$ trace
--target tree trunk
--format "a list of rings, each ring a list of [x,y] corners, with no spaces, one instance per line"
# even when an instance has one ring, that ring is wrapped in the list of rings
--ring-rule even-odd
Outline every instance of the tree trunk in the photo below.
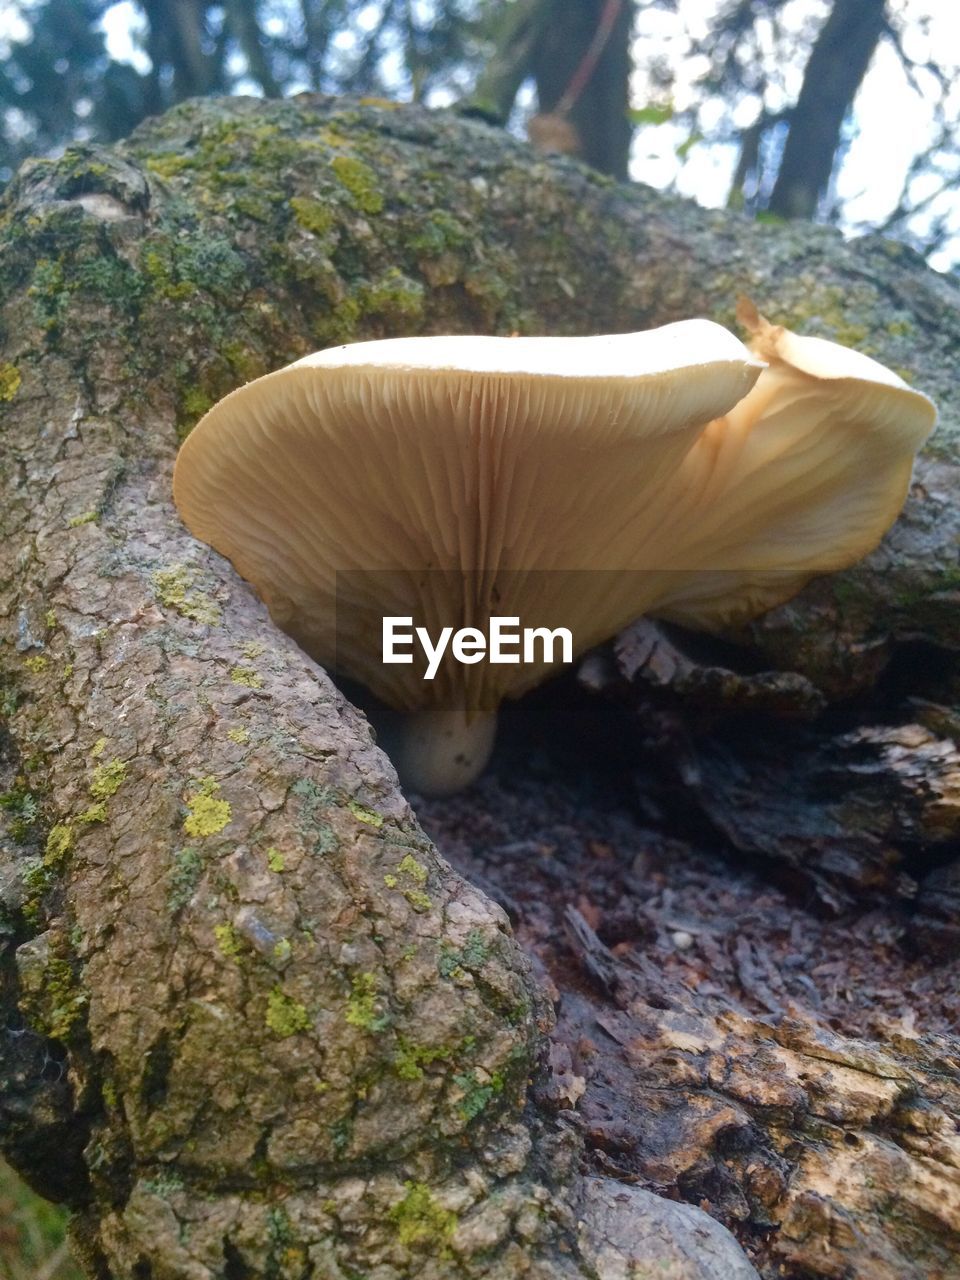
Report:
[[[630,47],[634,8],[630,0],[622,4],[607,42],[589,78],[570,109],[569,118],[579,142],[577,156],[593,167],[622,181],[627,177],[630,144],[633,130],[628,117],[631,62]],[[555,111],[594,40],[607,0],[556,0],[547,15],[547,23],[534,50],[531,65],[537,88],[539,111],[544,115]]]
[[[182,530],[169,498],[178,435],[229,388],[321,345],[405,332],[611,331],[705,313],[730,323],[737,292],[748,292],[776,319],[868,345],[940,398],[946,422],[924,458],[904,521],[850,592],[809,593],[751,641],[776,653],[787,631],[826,698],[877,671],[876,651],[920,629],[930,646],[955,644],[957,394],[946,355],[960,339],[956,289],[895,247],[846,244],[823,230],[765,228],[640,190],[611,189],[574,165],[552,165],[496,132],[442,115],[303,97],[283,104],[248,101],[187,103],[114,150],[86,147],[24,167],[3,203],[1,618],[5,716],[0,857],[0,1130],[6,1154],[40,1190],[76,1208],[75,1233],[91,1276],[161,1280],[263,1277],[615,1277],[641,1265],[691,1280],[755,1275],[731,1237],[697,1210],[579,1170],[582,1141],[569,1105],[557,1105],[541,1060],[553,1013],[500,908],[454,873],[423,833],[363,718],[283,634],[225,562]],[[861,1209],[877,1232],[903,1175],[890,1165],[880,1192]],[[931,1138],[922,1155],[945,1188],[957,1186],[945,1149]],[[918,1071],[912,1099],[933,1106],[934,1084]],[[870,1128],[879,1113],[864,1105],[843,1122]],[[944,1208],[937,1247],[957,1257]],[[680,1071],[664,1083],[687,1106],[688,1082]],[[860,1212],[862,1185],[830,1194]],[[846,648],[859,642],[869,658],[851,674]],[[954,1118],[953,1095],[941,1088],[935,1104]],[[900,565],[920,598],[904,601]]]
[[[461,109],[502,125],[507,123],[522,84],[531,74],[534,53],[551,18],[553,0],[513,0],[510,4],[493,11],[489,19],[490,28],[488,36],[494,47],[480,72],[475,87],[461,105]]]
[[[790,115],[789,128],[777,177],[768,205],[770,212],[785,218],[812,219],[827,188],[841,141],[841,131],[884,29],[886,0],[835,0],[811,51],[798,100]]]

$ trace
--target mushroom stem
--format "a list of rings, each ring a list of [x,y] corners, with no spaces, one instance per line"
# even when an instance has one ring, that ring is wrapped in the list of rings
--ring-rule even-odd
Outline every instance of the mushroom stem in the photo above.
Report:
[[[462,707],[434,707],[404,716],[385,745],[404,788],[426,796],[439,797],[450,795],[469,785],[481,774],[490,757],[496,732],[496,712],[468,716]]]

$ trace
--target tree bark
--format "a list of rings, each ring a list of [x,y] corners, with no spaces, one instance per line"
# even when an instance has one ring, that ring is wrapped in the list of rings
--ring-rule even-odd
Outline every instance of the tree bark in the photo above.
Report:
[[[881,37],[886,19],[886,0],[835,0],[811,51],[797,103],[790,114],[789,128],[777,177],[769,202],[769,211],[785,218],[812,219],[827,188],[840,145],[842,128]]]
[[[768,229],[636,189],[616,189],[570,163],[551,164],[488,128],[437,114],[305,97],[286,103],[199,101],[179,108],[115,149],[80,147],[23,168],[3,202],[1,618],[5,725],[0,886],[0,1130],[6,1154],[39,1188],[77,1209],[75,1233],[91,1276],[207,1279],[218,1276],[614,1277],[644,1263],[690,1280],[755,1274],[730,1237],[685,1206],[654,1204],[608,1180],[582,1181],[570,1119],[530,1099],[552,1013],[499,908],[453,873],[423,834],[363,718],[284,635],[225,562],[185,534],[169,501],[178,433],[235,384],[326,344],[405,332],[611,331],[706,313],[730,323],[737,292],[748,292],[777,319],[867,345],[941,399],[945,422],[922,463],[904,521],[851,591],[811,592],[750,639],[799,667],[830,696],[851,686],[847,644],[866,649],[861,681],[908,631],[939,647],[956,642],[956,388],[946,355],[960,339],[956,289],[893,245],[849,245],[815,228]],[[684,1228],[710,1243],[699,1254],[682,1240]]]
[[[583,1075],[579,1114],[589,1141],[605,1152],[605,1169],[622,1177],[637,1176],[710,1203],[713,1213],[750,1225],[757,1243],[755,1258],[763,1276],[871,1280],[950,1280],[960,1263],[960,1183],[956,1163],[960,1086],[955,1039],[923,1035],[908,1025],[891,1025],[886,1042],[843,1035],[801,1010],[778,982],[780,975],[744,941],[735,950],[743,996],[737,1001],[699,993],[664,974],[618,961],[574,911],[569,924],[585,972],[608,999],[583,994],[567,1002],[557,1036],[577,1046],[604,1045],[602,1052],[573,1054],[569,1072]]]
[[[643,617],[623,631],[612,646],[586,657],[578,671],[581,685],[629,709],[657,746],[649,765],[681,794],[687,812],[695,808],[731,848],[750,858],[762,859],[803,889],[804,896],[832,914],[913,899],[930,879],[930,865],[951,861],[960,842],[960,716],[948,678],[937,702],[909,694],[866,701],[840,728],[826,716],[827,698],[810,680],[794,671],[732,669],[718,660],[708,663],[686,651],[705,648],[703,640]],[[930,913],[930,884],[922,893],[924,928],[928,948],[949,954],[960,920],[955,899],[948,893],[946,911]],[[913,661],[912,679],[923,681],[922,666]]]

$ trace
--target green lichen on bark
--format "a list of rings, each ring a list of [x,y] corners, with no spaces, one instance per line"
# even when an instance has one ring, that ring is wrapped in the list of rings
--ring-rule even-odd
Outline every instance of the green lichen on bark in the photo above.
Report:
[[[21,377],[18,369],[11,362],[0,363],[0,401],[9,401],[13,399],[21,385]]]
[[[269,992],[266,1019],[266,1024],[272,1033],[280,1038],[286,1038],[306,1030],[310,1025],[310,1016],[305,1006],[294,1000],[277,987]]]
[[[345,1013],[345,1019],[350,1025],[372,1033],[382,1031],[390,1024],[391,1018],[389,1011],[384,1008],[383,1002],[377,991],[377,979],[374,973],[366,972],[358,975],[353,979]]]
[[[457,1226],[457,1216],[453,1211],[443,1208],[431,1193],[429,1187],[421,1183],[407,1182],[404,1197],[390,1210],[390,1218],[396,1225],[399,1242],[407,1248],[430,1249],[435,1254],[445,1255],[449,1241]]]
[[[377,189],[375,173],[368,165],[354,156],[336,155],[331,161],[331,167],[342,185],[348,192],[359,209],[368,214],[377,214],[383,209],[384,201],[382,193]]]
[[[92,778],[89,785],[90,795],[97,801],[104,801],[115,795],[127,777],[127,766],[125,762],[115,758],[107,762],[98,765],[94,768]]]
[[[172,565],[154,572],[153,579],[157,597],[161,604],[174,608],[184,617],[209,625],[216,625],[220,620],[220,610],[216,603],[195,587],[195,575],[187,565]]]
[[[220,785],[211,779],[201,780],[198,790],[188,793],[185,801],[187,813],[183,823],[183,830],[186,835],[196,838],[202,838],[218,835],[231,821],[232,811],[230,802],[216,795]]]
[[[51,830],[46,841],[45,854],[45,862],[49,865],[57,865],[63,861],[72,847],[74,838],[71,826],[67,823],[57,823]]]
[[[236,666],[231,669],[230,676],[232,683],[251,689],[259,689],[263,687],[263,678],[253,668],[242,666]]]

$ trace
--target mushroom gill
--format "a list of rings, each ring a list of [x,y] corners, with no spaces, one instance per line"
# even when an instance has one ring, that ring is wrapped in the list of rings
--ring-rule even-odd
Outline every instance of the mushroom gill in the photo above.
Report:
[[[392,754],[406,786],[436,795],[458,789],[482,771],[490,751],[497,707],[544,678],[553,668],[546,658],[526,663],[458,662],[448,650],[430,681],[422,653],[401,666],[383,662],[382,625],[385,616],[407,617],[434,638],[446,627],[485,629],[492,616],[517,617],[522,627],[569,629],[577,654],[612,635],[643,612],[708,626],[764,609],[794,593],[812,574],[851,563],[875,545],[900,508],[914,453],[934,423],[931,403],[874,362],[821,340],[798,338],[743,311],[753,335],[753,354],[718,324],[694,319],[642,333],[576,338],[419,337],[353,344],[318,353],[234,391],[206,414],[180,450],[173,484],[178,509],[191,532],[224,553],[264,599],[275,622],[320,663],[361,682],[402,717],[403,730]]]

